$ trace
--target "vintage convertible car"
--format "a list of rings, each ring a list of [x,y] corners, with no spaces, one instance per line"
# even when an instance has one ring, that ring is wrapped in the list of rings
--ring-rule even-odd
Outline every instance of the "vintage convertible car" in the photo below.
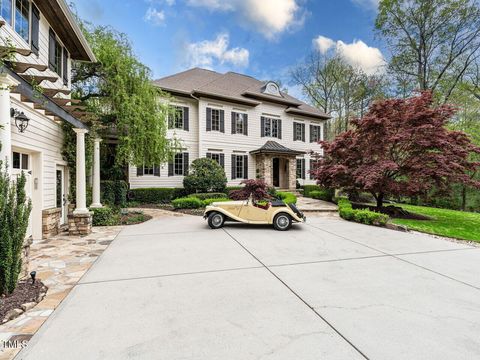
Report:
[[[306,218],[302,212],[298,210],[296,206],[292,204],[286,204],[282,201],[278,200],[273,201],[266,204],[260,204],[250,198],[249,200],[241,201],[218,202],[206,207],[204,218],[208,220],[208,225],[213,229],[218,229],[222,227],[226,221],[231,221],[252,224],[272,224],[276,230],[283,231],[289,230],[293,222],[305,222]]]

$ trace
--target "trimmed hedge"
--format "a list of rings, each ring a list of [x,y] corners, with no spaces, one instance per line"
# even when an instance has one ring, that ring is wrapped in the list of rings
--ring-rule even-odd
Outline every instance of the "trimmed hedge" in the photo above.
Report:
[[[197,194],[192,194],[188,196],[191,197],[195,197],[201,200],[214,199],[224,198],[228,198],[228,195],[224,193],[195,193]]]
[[[339,215],[344,219],[349,221],[353,221],[369,225],[376,225],[385,226],[389,218],[387,215],[368,210],[369,209],[353,209],[351,204],[346,198],[342,198],[338,200],[339,211]]]
[[[93,226],[110,226],[117,225],[119,221],[119,216],[118,212],[113,209],[109,207],[106,206],[101,208],[94,208],[89,210],[93,212]]]
[[[231,201],[231,199],[224,197],[222,198],[212,198],[203,200],[203,203],[205,207],[210,205],[215,202],[222,202]]]
[[[111,180],[102,180],[101,183],[101,199],[102,203],[107,205],[124,207],[127,201],[128,185],[126,181],[120,180],[113,181]]]
[[[297,202],[297,198],[293,193],[287,192],[277,192],[276,194],[278,198],[279,198],[282,200],[287,204],[294,204]]]
[[[323,189],[320,186],[316,185],[304,185],[303,187],[304,193],[302,194],[306,197],[310,197],[310,192],[315,191],[320,191]]]
[[[334,191],[330,190],[322,189],[323,190],[318,190],[310,191],[308,196],[314,199],[317,199],[329,202],[332,202],[334,197]]]
[[[230,191],[239,190],[243,188],[243,186],[229,186],[231,187],[226,187],[226,192],[229,193]]]
[[[142,188],[140,189],[131,189],[129,192],[129,200],[143,204],[156,204],[161,203],[165,204],[169,203],[174,199],[182,197],[187,195],[183,188]]]
[[[197,198],[193,197],[186,197],[184,198],[179,198],[172,201],[172,205],[173,205],[175,209],[196,209],[200,208],[204,206],[204,202],[201,200]]]

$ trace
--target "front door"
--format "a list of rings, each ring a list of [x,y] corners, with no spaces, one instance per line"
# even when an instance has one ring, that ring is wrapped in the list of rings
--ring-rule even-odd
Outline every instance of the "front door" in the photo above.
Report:
[[[61,208],[61,212],[60,225],[66,224],[67,219],[67,211],[68,211],[67,207],[66,190],[65,171],[65,167],[61,166],[57,166],[56,173],[56,207]]]
[[[32,182],[31,159],[31,155],[27,153],[20,152],[14,151],[12,154],[12,179],[14,180],[18,179],[23,172],[25,176],[26,180],[25,187],[25,191],[27,199],[32,199]],[[30,213],[30,217],[26,235],[27,238],[32,235],[32,213]]]
[[[274,158],[273,161],[273,186],[275,187],[279,187],[280,185],[280,159],[278,158]]]

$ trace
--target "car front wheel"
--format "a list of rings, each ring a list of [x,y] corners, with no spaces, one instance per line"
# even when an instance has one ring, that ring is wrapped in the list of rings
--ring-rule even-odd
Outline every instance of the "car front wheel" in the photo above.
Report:
[[[217,229],[221,228],[224,224],[225,219],[224,215],[218,212],[212,212],[208,217],[208,225],[213,229]]]
[[[279,231],[285,231],[291,228],[292,224],[292,219],[289,215],[284,213],[280,213],[275,216],[273,224],[275,229]]]

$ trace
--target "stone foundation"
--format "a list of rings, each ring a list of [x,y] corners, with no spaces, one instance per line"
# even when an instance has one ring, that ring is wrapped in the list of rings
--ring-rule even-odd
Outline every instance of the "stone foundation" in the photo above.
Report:
[[[50,209],[42,210],[42,238],[45,239],[58,235],[60,232],[61,208],[54,208]]]
[[[33,242],[33,240],[31,236],[24,240],[24,242],[21,255],[22,263],[21,271],[20,275],[20,279],[23,279],[29,277],[29,261],[30,247]]]
[[[92,231],[92,224],[93,216],[92,218],[93,212],[89,212],[84,214],[76,214],[72,213],[68,215],[69,235],[72,236],[84,236],[89,235]]]

